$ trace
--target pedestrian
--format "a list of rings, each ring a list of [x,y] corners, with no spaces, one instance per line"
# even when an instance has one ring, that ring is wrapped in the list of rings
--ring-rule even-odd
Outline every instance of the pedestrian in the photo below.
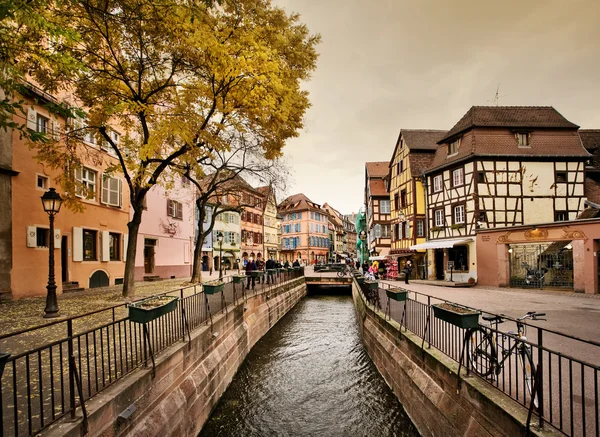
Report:
[[[411,273],[413,268],[411,260],[407,260],[405,264],[403,270],[404,275],[405,273],[405,284],[409,284],[409,277]]]
[[[357,270],[360,268],[360,262],[357,260],[356,259],[355,266]]]
[[[276,268],[276,264],[272,257],[266,262],[265,266],[267,270],[267,284],[271,283],[271,282],[275,283],[275,277],[268,271]]]
[[[377,260],[373,261],[371,268],[372,266],[373,270],[373,274],[377,280],[378,277],[379,263]]]
[[[283,266],[285,268],[289,268],[290,266],[289,262],[286,258],[286,260]]]
[[[366,274],[369,268],[369,266],[366,260],[364,261],[363,262],[362,267],[363,275]]]
[[[256,266],[258,271],[265,271],[265,262],[262,258],[260,254],[257,255]],[[264,274],[261,279],[260,277],[259,279],[259,283],[264,283],[265,281]]]
[[[298,259],[296,259],[293,263],[293,265],[291,266],[296,267],[300,267],[300,263]]]
[[[258,270],[256,264],[253,260],[253,258],[249,258],[245,268],[247,279],[246,289],[247,291],[250,287],[250,282],[252,282],[252,289],[256,288],[255,287],[255,277],[251,275],[253,274],[250,272]]]
[[[387,270],[385,262],[383,260],[379,262],[378,270],[378,274],[380,279],[384,279],[386,278]]]

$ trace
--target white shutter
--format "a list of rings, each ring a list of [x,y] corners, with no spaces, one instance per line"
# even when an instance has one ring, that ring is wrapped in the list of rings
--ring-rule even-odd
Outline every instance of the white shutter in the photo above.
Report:
[[[106,175],[102,175],[102,186],[101,203],[106,204],[110,203],[109,202],[109,179]]]
[[[122,256],[123,261],[126,261],[127,256],[128,242],[128,234],[123,234],[123,258]]]
[[[33,108],[29,107],[27,113],[27,128],[32,130],[35,131],[37,130],[37,114],[36,112]]]
[[[37,228],[34,226],[27,226],[27,247],[37,247]]]
[[[102,231],[101,236],[101,261],[104,262],[108,262],[110,259],[110,250],[109,245],[110,239],[110,235],[109,231]]]
[[[120,179],[111,177],[110,179],[109,177],[109,205],[116,206],[120,206],[119,197],[119,185]]]
[[[78,227],[73,227],[73,261],[83,261],[83,229]]]
[[[59,141],[60,139],[60,124],[58,120],[54,117],[53,117],[51,121],[51,124],[52,136],[55,141]]]
[[[54,243],[55,249],[61,249],[61,234],[60,230],[56,229],[54,231]]]

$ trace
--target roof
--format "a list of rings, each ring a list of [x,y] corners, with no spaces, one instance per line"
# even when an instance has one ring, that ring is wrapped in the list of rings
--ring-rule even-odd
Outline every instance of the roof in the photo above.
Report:
[[[598,204],[600,204],[600,182],[590,177],[586,177],[584,183],[585,194],[588,201]]]
[[[383,161],[381,162],[366,162],[366,170],[369,178],[382,178],[387,176],[389,172],[389,161]]]
[[[385,183],[383,179],[371,179],[369,180],[369,184],[370,192],[371,196],[388,196],[389,194],[387,190],[386,191]]]
[[[315,203],[302,193],[299,193],[288,197],[279,204],[278,209],[288,211],[299,211],[312,209],[313,210],[321,210],[320,205]]]
[[[570,122],[551,106],[544,107],[528,106],[473,106],[439,142],[440,143],[445,142],[455,136],[474,127],[496,127],[527,128],[553,128],[576,129],[580,126]]]
[[[416,130],[402,129],[400,134],[408,148],[412,150],[428,150],[435,151],[439,146],[437,143],[443,138],[448,131],[444,130]]]

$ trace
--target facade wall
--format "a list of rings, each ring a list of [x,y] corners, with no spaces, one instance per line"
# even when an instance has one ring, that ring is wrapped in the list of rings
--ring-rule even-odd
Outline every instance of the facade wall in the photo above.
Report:
[[[121,180],[121,206],[108,206],[102,203],[103,170],[116,162],[113,158],[90,145],[91,151],[98,154],[99,160],[92,162],[84,161],[84,166],[94,171],[95,192],[87,199],[80,199],[84,208],[82,212],[74,212],[64,205],[55,218],[55,275],[58,292],[62,292],[62,281],[78,282],[80,287],[87,288],[94,273],[107,275],[109,285],[115,285],[115,280],[123,277],[129,215],[129,197],[127,188],[120,175],[112,175]],[[40,198],[49,187],[57,187],[57,193],[62,191],[54,181],[61,173],[39,163],[28,146],[18,133],[12,132],[13,169],[20,173],[12,179],[12,253],[11,288],[13,298],[45,295],[48,273],[48,247],[38,247],[37,236],[50,226],[48,216],[43,210]],[[56,128],[64,129],[65,121],[51,118],[46,109],[28,100],[35,113],[47,118]],[[109,257],[109,234],[114,234],[116,243],[114,261]],[[94,245],[84,250],[83,234],[89,232],[92,237],[87,240]],[[38,187],[38,176],[45,184],[45,188]]]
[[[264,243],[266,255],[267,258],[279,259],[280,243],[278,234],[280,227],[280,220],[277,219],[277,207],[274,195],[270,192],[265,205],[264,214]]]
[[[12,134],[11,130],[0,129],[0,295],[3,293],[10,293],[11,289],[12,247],[12,179],[13,175],[12,170]],[[4,99],[5,95],[2,89],[0,89],[0,99]]]
[[[243,193],[242,198],[243,204],[255,206],[245,206],[241,216],[241,250],[243,259],[252,255],[255,260],[259,253],[263,258],[265,250],[263,242],[264,235],[263,232],[263,205],[265,200],[261,194],[247,191]]]
[[[195,215],[195,189],[181,180],[175,180],[173,188],[167,191],[161,186],[155,186],[147,193],[146,200],[147,209],[143,213],[137,243],[135,281],[143,280],[144,276],[159,276],[163,278],[190,276],[192,267]],[[177,211],[182,208],[181,214]]]
[[[223,269],[230,269],[234,267],[242,257],[240,248],[241,242],[241,222],[240,213],[231,211],[227,211],[217,215],[211,236],[212,244],[212,264],[218,271],[220,264],[221,251],[223,255]],[[222,232],[224,238],[221,246],[217,239],[218,232]]]
[[[281,227],[282,229],[282,247],[281,252],[283,261],[293,262],[297,259],[306,264],[316,261],[321,261],[326,262],[329,249],[329,235],[328,220],[323,210],[315,211],[306,209],[301,211],[287,212],[282,215]],[[322,242],[322,246],[317,244]]]

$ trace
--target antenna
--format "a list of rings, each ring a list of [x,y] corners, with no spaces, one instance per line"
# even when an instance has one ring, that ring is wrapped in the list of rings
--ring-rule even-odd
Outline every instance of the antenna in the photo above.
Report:
[[[496,106],[499,106],[499,100],[501,97],[505,97],[511,95],[509,94],[508,94],[500,96],[499,93],[499,89],[500,83],[498,83],[494,99],[492,100],[487,100],[488,103],[491,103],[490,102]]]

